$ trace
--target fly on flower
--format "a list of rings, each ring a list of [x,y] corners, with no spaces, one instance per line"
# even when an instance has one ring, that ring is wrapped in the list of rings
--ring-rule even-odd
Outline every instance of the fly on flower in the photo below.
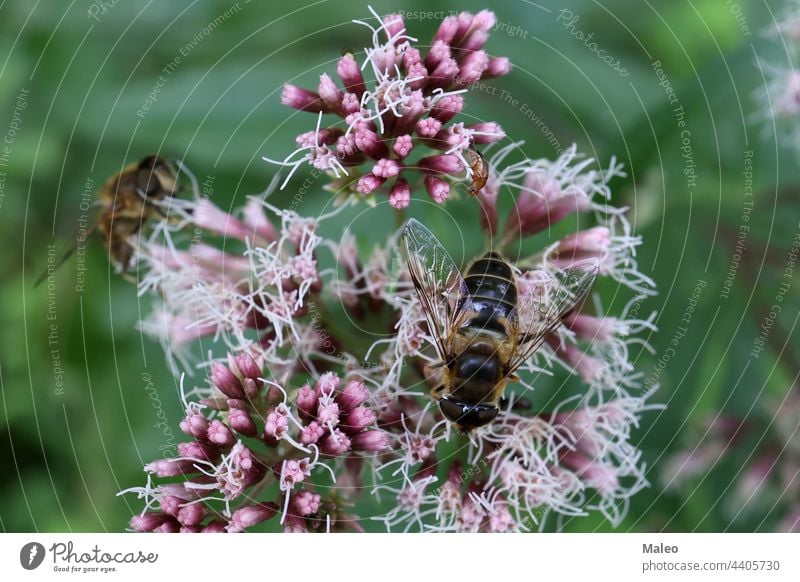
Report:
[[[173,203],[173,197],[180,191],[178,166],[184,173],[187,169],[180,163],[155,155],[151,155],[131,164],[106,180],[98,194],[99,212],[95,223],[83,237],[87,237],[97,231],[101,234],[110,259],[119,272],[125,273],[130,268],[135,248],[132,240],[150,220],[156,218],[175,219],[168,213],[178,205]],[[59,268],[78,247],[80,240],[74,243],[54,267]],[[47,270],[35,283],[37,287],[48,274]]]
[[[536,351],[550,334],[554,333],[566,317],[577,309],[590,291],[599,270],[596,261],[582,261],[554,271],[520,299],[512,266],[497,253],[489,251],[471,263],[462,276],[447,252],[431,232],[418,221],[412,219],[407,222],[402,234],[403,248],[410,275],[423,310],[440,359],[438,367],[442,368],[442,383],[432,391],[443,415],[464,433],[491,423],[500,411],[499,404],[508,383],[518,381],[515,373]]]

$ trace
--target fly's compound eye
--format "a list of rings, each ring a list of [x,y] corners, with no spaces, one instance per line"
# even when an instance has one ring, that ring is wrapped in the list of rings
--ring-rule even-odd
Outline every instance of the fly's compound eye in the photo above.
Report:
[[[445,417],[449,420],[461,426],[466,430],[471,430],[489,424],[497,417],[500,409],[492,405],[477,405],[471,406],[464,403],[448,399],[443,399],[439,401],[440,410]]]
[[[446,398],[439,401],[439,406],[442,413],[449,421],[456,423],[460,423],[463,415],[464,417],[467,407],[463,404]]]

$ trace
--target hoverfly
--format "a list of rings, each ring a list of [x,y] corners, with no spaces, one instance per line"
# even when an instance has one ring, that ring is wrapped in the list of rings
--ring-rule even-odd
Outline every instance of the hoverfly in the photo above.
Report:
[[[418,221],[410,218],[402,232],[402,245],[411,278],[428,324],[440,361],[437,365],[443,371],[441,385],[431,391],[443,415],[464,433],[493,422],[500,410],[499,404],[507,384],[518,381],[515,373],[559,326],[564,318],[578,308],[589,292],[597,275],[599,265],[594,261],[583,261],[548,275],[549,279],[519,302],[517,284],[512,266],[497,253],[490,251],[473,261],[462,276],[444,248],[431,232]]]
[[[96,221],[87,233],[87,237],[98,230],[103,240],[111,261],[120,272],[127,272],[135,249],[130,239],[138,233],[149,220],[158,217],[167,218],[164,202],[179,192],[178,175],[174,162],[156,155],[151,155],[138,162],[129,165],[106,181],[99,192],[97,204],[100,208]],[[55,268],[60,267],[78,247],[77,241],[56,264]],[[48,276],[46,270],[34,285],[38,285]]]
[[[477,196],[488,180],[489,176],[489,163],[482,154],[472,147],[464,149],[471,172],[471,183],[468,188],[468,194],[472,196]]]

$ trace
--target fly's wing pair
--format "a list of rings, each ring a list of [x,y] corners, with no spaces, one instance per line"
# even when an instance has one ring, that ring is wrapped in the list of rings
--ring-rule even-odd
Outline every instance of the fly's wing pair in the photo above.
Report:
[[[565,318],[580,307],[590,291],[599,271],[599,264],[593,260],[584,260],[560,269],[533,271],[540,279],[528,282],[527,292],[521,293],[515,315],[517,331],[514,354],[508,365],[507,375],[511,375],[531,357],[541,346],[547,336],[555,332]]]
[[[452,352],[452,344],[455,334],[469,311],[469,301],[466,284],[457,267],[447,252],[433,234],[417,220],[409,219],[404,228],[401,239],[403,251],[410,275],[440,357],[443,361],[447,361]]]
[[[455,264],[441,244],[431,232],[414,218],[406,223],[402,236],[402,246],[411,277],[442,361],[447,361],[452,354],[455,335],[473,309],[464,280]],[[564,318],[580,306],[588,294],[597,276],[599,267],[596,261],[586,260],[555,271],[539,271],[544,277],[523,296],[509,319],[510,338],[514,343],[513,355],[507,366],[506,376],[510,376],[534,354],[548,335],[556,331]]]

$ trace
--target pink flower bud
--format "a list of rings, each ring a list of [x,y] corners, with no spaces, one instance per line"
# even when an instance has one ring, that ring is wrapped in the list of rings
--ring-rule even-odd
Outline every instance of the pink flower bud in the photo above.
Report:
[[[325,431],[318,422],[312,421],[302,429],[300,436],[300,442],[305,445],[316,444],[323,435]]]
[[[206,515],[206,508],[200,503],[190,503],[180,508],[177,517],[179,522],[185,526],[192,527],[199,525]]]
[[[214,520],[205,526],[201,529],[201,533],[228,533],[225,527],[225,523],[220,520]]]
[[[215,445],[207,442],[199,441],[191,441],[187,442],[178,443],[178,450],[180,455],[187,458],[214,461],[219,455],[219,450]]]
[[[438,41],[449,44],[454,40],[459,28],[457,16],[448,16],[443,19],[434,37],[434,45]]]
[[[278,507],[272,502],[268,503],[262,503],[251,505],[243,506],[233,512],[226,530],[231,533],[237,533],[270,519],[276,515]]]
[[[315,390],[318,396],[326,395],[329,396],[334,394],[339,389],[341,382],[340,378],[335,374],[331,372],[328,372],[320,376],[315,385]]]
[[[397,209],[401,209],[410,205],[410,197],[411,191],[408,183],[404,178],[399,178],[394,184],[390,192],[389,202],[391,206]]]
[[[483,78],[494,78],[504,76],[508,74],[512,67],[508,57],[494,57],[489,59],[488,65],[483,75]]]
[[[152,473],[160,477],[171,477],[196,473],[197,471],[192,461],[187,460],[169,459],[160,459],[147,464],[144,468],[147,472]]]
[[[376,419],[375,413],[369,409],[363,406],[361,406],[354,409],[348,414],[346,419],[342,424],[342,430],[351,433],[358,432],[375,423]]]
[[[419,121],[416,125],[415,130],[420,137],[429,138],[435,137],[441,128],[442,124],[439,120],[431,117],[429,117]]]
[[[294,511],[297,515],[305,517],[316,513],[319,511],[321,504],[321,496],[318,494],[308,490],[302,490],[292,497],[291,504]]]
[[[573,344],[565,343],[561,343],[555,339],[548,339],[548,343],[554,347],[558,356],[575,369],[585,382],[591,382],[596,379],[597,375],[604,367],[604,363],[600,360],[585,353]]]
[[[194,412],[187,415],[185,419],[181,421],[179,425],[182,431],[188,435],[205,440],[208,428],[208,421],[205,416],[198,412]]]
[[[399,174],[403,167],[401,163],[391,159],[379,159],[373,167],[372,172],[373,175],[383,178],[387,178],[395,176]]]
[[[150,532],[154,531],[165,523],[170,522],[174,524],[174,520],[169,515],[158,512],[152,512],[134,516],[130,519],[130,527],[134,530],[140,532]]]
[[[322,439],[320,443],[320,452],[329,456],[339,456],[349,451],[351,447],[351,439],[343,432],[338,429],[334,429],[334,431]]]
[[[176,522],[172,521],[168,521],[153,529],[151,533],[178,533],[180,530],[180,526]]]
[[[231,446],[236,443],[236,438],[229,428],[219,420],[215,420],[210,423],[208,431],[208,440],[212,443],[225,447]]]
[[[286,416],[277,412],[271,412],[266,418],[264,432],[264,439],[267,444],[274,445],[281,439],[288,434],[288,420]]]
[[[348,115],[360,111],[361,107],[359,98],[356,94],[352,93],[345,93],[342,99],[341,108],[343,114]]]
[[[393,151],[401,158],[407,157],[411,150],[413,146],[411,135],[405,134],[397,137],[393,146]]]
[[[592,341],[608,341],[613,337],[614,329],[614,320],[610,318],[602,318],[580,313],[573,313],[565,319],[565,325],[577,335],[581,339]]]
[[[340,110],[343,97],[343,94],[330,77],[328,74],[321,75],[318,89],[319,95],[326,105],[329,110],[334,111],[338,111]]]
[[[355,139],[355,143],[358,149],[374,159],[380,159],[388,156],[388,148],[379,135],[369,127],[363,126],[358,128],[354,131]]]
[[[518,236],[528,236],[541,232],[573,212],[590,210],[590,202],[585,193],[576,189],[569,189],[563,192],[556,181],[539,173],[529,173],[524,181],[525,191],[521,192],[515,203],[515,208],[509,216],[505,229],[507,234]]]
[[[427,191],[434,201],[440,204],[444,202],[449,197],[450,187],[448,182],[439,178],[429,175],[424,178],[424,183]]]
[[[290,489],[296,484],[304,481],[307,476],[310,476],[309,459],[296,460],[292,459],[286,461],[281,464],[280,473],[280,488],[284,490]]]
[[[494,122],[484,122],[482,123],[473,124],[467,127],[475,132],[472,136],[472,142],[477,145],[493,143],[499,141],[505,137],[505,133],[501,126]]]
[[[440,99],[439,99],[431,110],[430,115],[443,123],[445,123],[449,121],[462,111],[464,106],[464,98],[460,95],[448,95]]]
[[[456,155],[450,154],[441,154],[422,158],[419,162],[419,166],[421,170],[432,173],[451,174],[458,174],[464,170],[464,166],[462,162]]]
[[[461,85],[468,85],[478,81],[488,66],[489,58],[483,50],[469,53],[462,61],[457,82]]]
[[[435,41],[429,50],[425,60],[425,65],[428,70],[433,70],[443,62],[443,61],[450,60],[452,55],[450,46],[446,42],[440,41]]]
[[[234,238],[243,241],[245,241],[252,237],[252,229],[242,221],[223,211],[212,203],[207,198],[203,198],[197,203],[192,214],[192,220],[198,227],[227,238]]]
[[[325,425],[335,425],[339,423],[340,411],[338,404],[337,404],[331,400],[324,399],[320,399],[317,412],[317,418],[320,424]]]
[[[393,13],[382,17],[382,21],[386,31],[387,36],[391,38],[401,34],[405,31],[405,24],[402,15],[397,13]]]
[[[304,520],[300,516],[287,515],[284,520],[283,525],[283,533],[305,533],[308,531]]]
[[[176,518],[181,507],[185,501],[178,497],[170,495],[164,495],[159,500],[159,506],[163,512]]]
[[[344,410],[348,412],[365,403],[369,397],[369,391],[363,382],[359,381],[351,381],[346,384],[344,389],[335,396],[337,400]]]
[[[599,226],[586,230],[577,232],[569,235],[560,240],[555,250],[559,256],[566,256],[574,258],[579,258],[600,257],[608,252],[611,241],[611,234],[609,229],[603,226]]]
[[[459,69],[457,61],[451,58],[442,61],[431,71],[429,76],[431,85],[435,87],[447,87],[451,85],[454,79],[459,74]]]
[[[345,54],[339,61],[337,65],[337,73],[343,83],[345,90],[356,95],[360,98],[366,89],[359,65],[352,54]]]
[[[409,46],[404,52],[402,57],[403,65],[407,70],[412,66],[419,63],[422,61],[420,52],[417,48]]]
[[[382,178],[370,173],[371,174],[366,174],[359,179],[356,187],[357,191],[363,195],[368,195],[383,184],[386,178]]]
[[[329,110],[327,104],[321,99],[319,94],[299,87],[291,84],[286,84],[283,88],[281,98],[281,104],[300,110],[315,113]]]
[[[590,487],[598,491],[601,496],[610,496],[614,494],[619,486],[619,481],[616,468],[611,465],[597,462],[577,452],[569,451],[562,456],[562,463],[574,470],[583,481]]]
[[[387,449],[389,445],[388,433],[382,430],[372,430],[355,434],[351,440],[353,449],[360,451],[378,452]]]
[[[299,389],[296,400],[296,404],[299,410],[301,418],[308,419],[313,418],[316,411],[318,398],[317,392],[307,384]]]
[[[235,363],[238,370],[242,376],[256,380],[261,376],[262,372],[261,368],[250,354],[246,353],[241,353],[235,357]]]
[[[251,416],[243,409],[231,409],[229,412],[228,422],[235,431],[246,436],[255,436],[257,433],[257,428],[255,423]]]
[[[228,367],[219,362],[215,362],[212,366],[211,377],[211,383],[227,396],[233,398],[241,398],[245,396],[240,380],[236,376]]]

